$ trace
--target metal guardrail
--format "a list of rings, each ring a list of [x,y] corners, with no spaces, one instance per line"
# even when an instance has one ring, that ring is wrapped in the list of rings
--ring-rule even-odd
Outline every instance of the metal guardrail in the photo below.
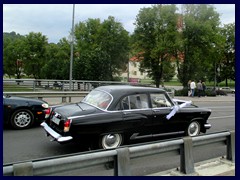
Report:
[[[194,137],[185,137],[181,139],[174,140],[163,142],[147,144],[139,146],[129,147],[124,147],[113,150],[102,151],[84,154],[75,155],[39,160],[35,160],[27,162],[22,162],[13,164],[3,165],[3,176],[29,176],[52,175],[58,173],[76,169],[79,170],[83,169],[87,167],[93,167],[97,165],[102,165],[112,163],[114,171],[112,175],[119,176],[131,176],[131,160],[144,157],[150,155],[156,154],[160,156],[168,157],[168,153],[173,152],[180,155],[180,172],[186,174],[190,174],[195,172],[194,167],[193,148],[199,146],[210,146],[213,142],[216,147],[216,143],[226,146],[226,159],[235,162],[235,130],[233,131],[229,131],[216,133]]]
[[[65,91],[69,91],[70,87],[69,88],[70,85],[69,80],[60,80],[40,79],[3,79],[3,86],[8,85],[8,87],[12,85],[13,87],[11,88],[15,88],[16,86],[27,87],[33,91],[36,92],[40,90],[46,90]],[[148,87],[153,85],[147,84],[142,84],[129,82],[113,81],[97,81],[77,80],[72,80],[72,88],[70,88],[74,91],[90,91],[95,88],[99,86],[108,85],[131,85],[148,86]],[[172,88],[169,88],[165,89],[171,97],[174,97],[174,89]]]
[[[55,89],[64,91],[68,91],[70,89],[69,85],[70,86],[69,80],[62,80],[44,79],[3,79],[3,83],[10,85],[28,86],[29,87],[34,91],[37,91],[37,89]],[[111,81],[99,81],[79,80],[72,80],[72,88],[71,88],[74,92],[74,90],[89,91],[99,86],[106,85],[112,85],[123,84],[121,85],[128,84],[134,84],[129,82]]]
[[[86,96],[89,92],[87,91],[77,91],[79,92],[73,91],[68,91],[60,92],[51,91],[47,92],[3,92],[3,95],[17,96],[22,97],[27,97],[40,99],[51,98],[61,98],[61,102],[64,103],[66,103],[68,97],[68,101],[70,104],[72,96],[73,97],[82,97],[82,98]]]

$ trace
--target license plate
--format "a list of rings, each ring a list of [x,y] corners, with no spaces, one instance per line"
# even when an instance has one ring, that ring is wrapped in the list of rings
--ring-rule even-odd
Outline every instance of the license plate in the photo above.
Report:
[[[53,121],[51,122],[57,123],[55,124],[59,125],[60,121],[61,120],[56,117],[54,115],[51,120]]]

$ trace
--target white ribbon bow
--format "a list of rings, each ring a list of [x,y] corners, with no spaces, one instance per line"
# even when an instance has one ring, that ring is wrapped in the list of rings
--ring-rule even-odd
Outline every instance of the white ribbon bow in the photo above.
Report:
[[[173,116],[174,116],[179,109],[187,106],[191,105],[192,101],[187,101],[179,105],[175,105],[172,110],[166,117],[168,120]]]

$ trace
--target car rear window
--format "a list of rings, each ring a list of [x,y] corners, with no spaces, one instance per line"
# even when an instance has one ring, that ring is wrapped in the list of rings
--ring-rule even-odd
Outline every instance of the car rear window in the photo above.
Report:
[[[94,90],[90,92],[82,101],[83,102],[99,108],[104,110],[107,109],[112,101],[113,98],[112,97],[110,94],[104,91],[96,90]]]

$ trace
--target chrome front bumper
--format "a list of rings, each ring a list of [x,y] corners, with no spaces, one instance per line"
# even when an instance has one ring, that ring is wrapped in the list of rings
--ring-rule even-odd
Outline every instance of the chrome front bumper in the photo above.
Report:
[[[64,136],[64,137],[56,132],[44,122],[42,123],[41,124],[41,125],[45,130],[47,134],[47,136],[51,135],[49,136],[53,137],[53,139],[59,142],[60,143],[61,143],[72,140],[73,139],[72,136]]]

